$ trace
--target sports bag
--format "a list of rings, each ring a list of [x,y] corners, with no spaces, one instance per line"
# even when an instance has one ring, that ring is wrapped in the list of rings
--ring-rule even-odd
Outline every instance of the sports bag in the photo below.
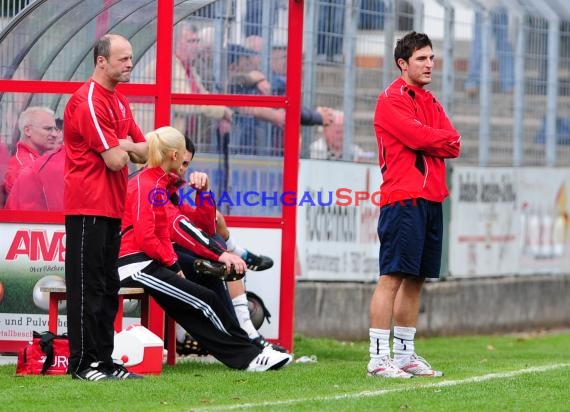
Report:
[[[19,351],[16,371],[16,375],[63,375],[67,373],[69,353],[69,343],[67,335],[56,335],[50,332],[40,333],[33,331],[33,340],[27,345]]]

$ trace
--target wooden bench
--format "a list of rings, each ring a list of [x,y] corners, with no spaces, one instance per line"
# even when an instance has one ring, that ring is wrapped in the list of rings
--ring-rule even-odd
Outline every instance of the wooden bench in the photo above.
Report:
[[[120,332],[123,328],[123,317],[124,299],[135,299],[141,301],[141,324],[166,342],[167,346],[167,361],[168,365],[174,365],[176,362],[176,330],[174,320],[165,314],[162,308],[158,305],[154,299],[141,288],[121,288],[118,293],[119,297],[119,305],[114,324],[115,332]],[[48,328],[50,332],[57,334],[58,324],[58,303],[67,299],[65,286],[58,286],[56,287],[41,287],[40,292],[49,293]]]

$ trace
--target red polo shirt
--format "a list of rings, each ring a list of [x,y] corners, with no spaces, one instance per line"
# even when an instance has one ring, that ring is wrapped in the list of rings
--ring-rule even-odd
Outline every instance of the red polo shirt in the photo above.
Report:
[[[125,203],[128,171],[126,166],[119,171],[113,171],[107,167],[101,155],[102,152],[119,145],[119,140],[130,136],[134,142],[144,142],[145,138],[133,118],[127,98],[117,91],[109,91],[91,79],[75,92],[67,104],[64,114],[64,136],[66,156],[64,186],[64,214],[72,215],[102,216],[121,219]]]

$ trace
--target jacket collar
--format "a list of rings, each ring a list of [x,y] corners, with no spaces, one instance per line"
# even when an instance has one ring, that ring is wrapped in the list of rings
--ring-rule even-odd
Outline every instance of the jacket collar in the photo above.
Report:
[[[160,181],[166,186],[172,185],[175,182],[180,179],[178,175],[174,173],[169,172],[165,172],[159,165],[155,167],[149,167],[146,169],[146,173]]]

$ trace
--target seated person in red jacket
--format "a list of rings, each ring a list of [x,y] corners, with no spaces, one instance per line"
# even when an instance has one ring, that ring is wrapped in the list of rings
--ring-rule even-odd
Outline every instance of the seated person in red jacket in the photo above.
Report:
[[[17,210],[52,211],[63,211],[63,186],[64,172],[65,152],[61,146],[53,152],[48,152],[32,162],[32,164],[22,169],[15,182],[8,196],[5,207],[7,209]]]
[[[186,150],[184,136],[174,128],[166,126],[146,135],[149,146],[148,167],[132,179],[129,183],[125,212],[122,221],[122,235],[118,266],[122,287],[143,287],[171,317],[198,340],[209,353],[229,367],[251,371],[263,371],[280,368],[292,362],[292,355],[276,351],[269,347],[261,349],[250,340],[216,293],[185,278],[170,238],[170,220],[165,206],[168,201],[167,187],[179,178],[177,173],[183,161]],[[198,198],[205,202],[210,196],[210,192],[201,192]],[[190,180],[198,191],[204,189],[201,182]]]
[[[4,179],[4,190],[9,194],[15,181],[21,170],[43,154],[56,148],[57,134],[57,130],[53,111],[46,107],[38,107],[34,106],[28,108],[21,113],[19,117],[18,124],[20,132],[20,139],[17,144],[15,153],[10,160]]]
[[[245,272],[248,263],[235,253],[229,253],[225,243],[218,233],[219,225],[215,223],[221,214],[217,213],[214,201],[195,202],[196,208],[183,201],[176,195],[174,202],[170,202],[167,206],[172,224],[170,228],[172,241],[175,242],[175,249],[181,263],[191,265],[196,258],[201,258],[224,263],[228,270],[234,269],[239,273]],[[240,279],[226,282],[227,286],[227,292],[224,286],[212,279],[192,279],[215,291],[225,299],[229,292],[230,306],[235,312],[241,328],[246,332],[252,341],[261,347],[271,346],[275,350],[286,352],[285,348],[279,345],[271,344],[257,331],[252,322],[250,316],[244,281]],[[208,177],[205,173],[194,172],[189,175],[190,187],[186,187],[183,191],[189,191],[197,185],[206,191],[210,190]],[[191,140],[186,139],[186,152],[183,163],[179,170],[179,176],[184,177],[195,153],[195,146]],[[189,347],[189,353],[193,353],[197,345],[191,341],[191,337],[178,329],[177,340],[182,343],[181,353],[184,347]],[[255,266],[255,270],[262,270],[270,268],[274,262],[269,258],[261,255],[257,256],[248,251],[249,255],[256,257],[263,266]],[[198,198],[200,200],[200,191],[196,191]],[[228,236],[229,232],[225,226],[225,230]],[[178,188],[181,182],[176,182]]]

